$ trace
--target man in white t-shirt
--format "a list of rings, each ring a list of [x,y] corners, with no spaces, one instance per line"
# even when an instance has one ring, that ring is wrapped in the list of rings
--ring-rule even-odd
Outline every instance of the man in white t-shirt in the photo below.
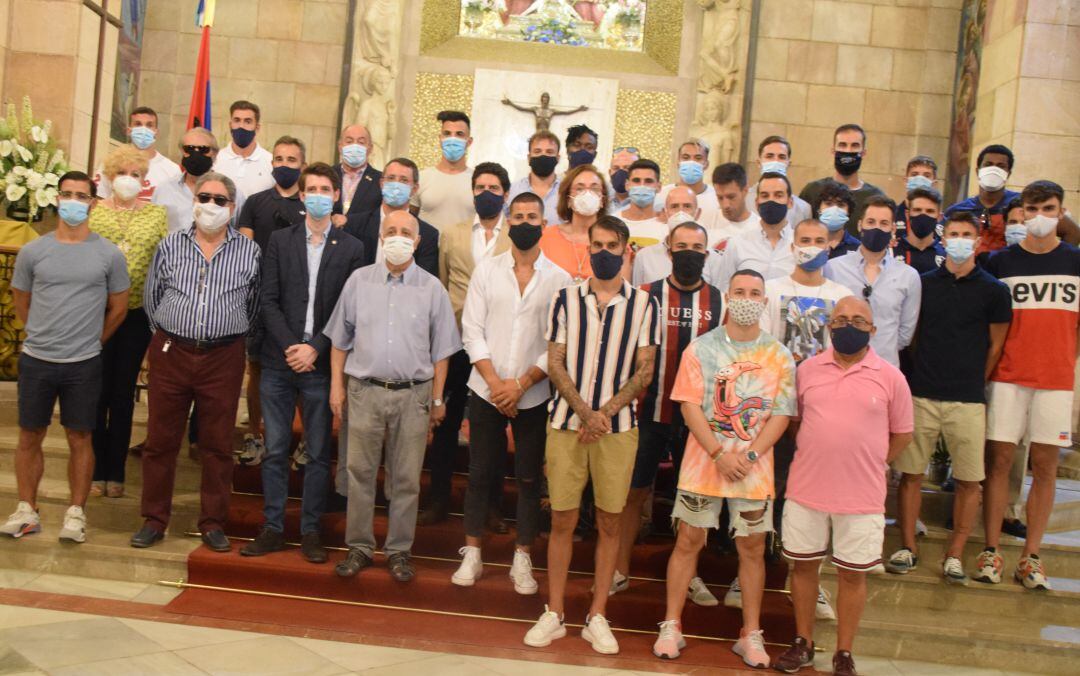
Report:
[[[230,106],[230,143],[219,151],[212,169],[230,178],[244,195],[253,195],[276,185],[272,173],[272,154],[256,142],[256,137],[260,128],[260,110],[257,104],[239,99]]]
[[[783,136],[771,135],[762,140],[758,148],[757,162],[760,168],[760,173],[779,173],[786,176],[787,171],[791,161],[792,153],[790,142]],[[811,205],[797,195],[792,195],[792,204],[789,222],[796,224],[804,220],[812,217]],[[748,209],[757,214],[757,182],[749,187],[745,200]]]
[[[729,238],[760,226],[760,219],[757,214],[746,207],[747,185],[747,175],[742,166],[736,163],[723,163],[713,170],[712,181],[719,205],[719,210],[710,238],[716,241],[714,248],[723,251]]]
[[[157,151],[156,146],[158,127],[158,115],[152,108],[142,106],[134,108],[129,115],[129,122],[127,133],[131,143],[147,157],[149,164],[139,197],[146,200],[151,200],[157,185],[168,180],[178,180],[182,173],[179,165]],[[100,166],[95,172],[95,182],[97,186],[97,197],[106,198],[112,195],[111,183]]]
[[[695,222],[700,215],[695,194],[689,188],[680,186],[670,191],[667,196],[664,209],[657,216],[667,229],[663,241],[641,249],[634,258],[631,278],[631,282],[636,288],[664,278],[672,274],[672,260],[668,252],[671,231],[682,223]],[[721,266],[721,254],[713,249],[709,249],[703,272],[703,279],[708,283],[719,277]]]
[[[655,198],[660,182],[660,168],[654,161],[646,159],[638,159],[628,166],[625,187],[625,193],[627,197],[627,206],[618,213],[619,218],[623,220],[630,232],[630,247],[635,252],[661,242],[668,236],[668,226],[660,217],[655,208]]]
[[[658,204],[663,205],[669,192],[676,186],[689,187],[695,194],[701,213],[696,221],[708,230],[712,230],[719,211],[719,205],[714,187],[705,180],[705,173],[709,166],[709,157],[710,147],[703,139],[691,138],[679,146],[677,169],[679,180],[676,184],[664,186],[658,197]],[[714,244],[710,236],[710,247]]]
[[[429,223],[440,230],[471,219],[475,216],[472,187],[472,174],[467,164],[467,149],[472,143],[470,118],[465,112],[448,110],[438,113],[437,118],[441,125],[440,134],[441,155],[437,165],[421,170],[418,190],[413,195],[409,205],[421,220]]]

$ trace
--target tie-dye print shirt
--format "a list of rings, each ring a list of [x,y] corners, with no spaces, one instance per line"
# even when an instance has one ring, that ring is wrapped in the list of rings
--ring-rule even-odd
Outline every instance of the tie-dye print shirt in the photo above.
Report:
[[[795,362],[789,350],[763,330],[753,342],[731,342],[722,326],[694,340],[683,355],[671,395],[672,401],[700,404],[713,433],[726,452],[744,453],[772,415],[794,416],[796,412],[795,393]],[[742,481],[732,482],[722,476],[715,462],[692,434],[688,438],[678,484],[678,489],[700,495],[761,500],[774,497],[773,455],[771,451],[762,455]]]

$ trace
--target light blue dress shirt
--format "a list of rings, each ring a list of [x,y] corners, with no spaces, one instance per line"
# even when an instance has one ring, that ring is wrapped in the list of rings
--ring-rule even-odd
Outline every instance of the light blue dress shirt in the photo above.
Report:
[[[313,233],[305,222],[308,281],[308,296],[303,337],[304,341],[310,341],[313,335],[314,319],[314,305],[319,271],[323,252],[325,248],[327,232],[323,231],[321,242],[317,245],[312,242]]]
[[[548,225],[561,223],[562,219],[557,215],[558,191],[561,181],[560,177],[556,176],[556,178],[547,194],[541,195],[544,205],[545,218]],[[506,206],[505,213],[509,216],[509,206],[512,200],[519,194],[526,192],[533,192],[529,180],[529,175],[526,176],[512,183],[509,193],[506,200]]]

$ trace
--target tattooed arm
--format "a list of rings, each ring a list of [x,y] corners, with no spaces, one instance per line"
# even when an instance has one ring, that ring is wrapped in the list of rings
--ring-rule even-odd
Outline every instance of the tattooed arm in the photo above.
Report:
[[[605,416],[600,412],[592,410],[580,395],[575,384],[566,369],[566,359],[567,347],[565,343],[549,342],[548,353],[548,377],[560,395],[578,416],[582,422],[580,438],[585,441],[586,431],[593,441],[611,430],[610,416]]]
[[[614,417],[623,408],[628,405],[646,389],[653,379],[654,365],[657,350],[656,346],[638,347],[635,356],[635,369],[630,379],[620,388],[618,392],[601,407],[600,412],[605,414],[609,418]]]

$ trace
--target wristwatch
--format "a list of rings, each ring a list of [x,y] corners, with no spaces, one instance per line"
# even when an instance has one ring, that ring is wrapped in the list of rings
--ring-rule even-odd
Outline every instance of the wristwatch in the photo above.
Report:
[[[432,400],[432,406],[437,408],[443,406],[445,402],[440,398],[436,398]]]
[[[749,450],[746,454],[747,460],[751,463],[755,463],[759,459],[759,455],[753,450]]]

